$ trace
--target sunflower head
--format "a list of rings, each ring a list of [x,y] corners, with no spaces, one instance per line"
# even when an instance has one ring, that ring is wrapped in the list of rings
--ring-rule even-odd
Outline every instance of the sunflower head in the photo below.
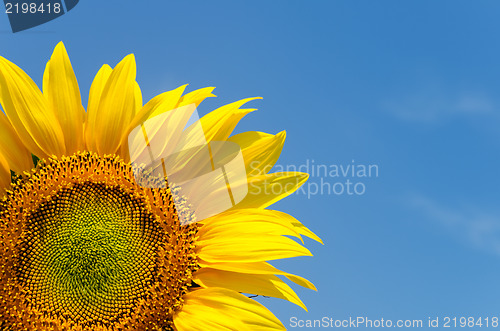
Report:
[[[303,303],[280,276],[307,288],[316,289],[308,280],[274,268],[266,261],[312,254],[296,240],[304,236],[322,241],[292,216],[265,208],[293,192],[308,179],[305,173],[268,173],[280,154],[285,138],[284,132],[274,135],[254,131],[231,135],[237,123],[253,109],[242,109],[242,105],[256,98],[245,99],[218,108],[193,124],[181,109],[195,109],[205,98],[213,96],[213,88],[205,88],[184,94],[186,85],[164,93],[143,104],[133,55],[127,56],[113,68],[106,64],[99,70],[92,84],[86,110],[82,105],[78,84],[63,43],[59,43],[47,64],[43,79],[43,91],[15,64],[0,57],[0,133],[0,330],[231,330],[283,329],[283,325],[266,308],[242,293],[282,298],[305,308]],[[138,167],[136,161],[144,157],[158,158],[170,154],[150,168]],[[219,149],[215,146],[237,146],[237,150]],[[189,152],[178,153],[180,145]],[[201,137],[204,144],[192,143]],[[172,134],[164,135],[166,125]],[[226,169],[210,177],[219,168]]]
[[[42,160],[32,171],[17,179],[6,194],[1,214],[4,243],[2,257],[14,263],[1,265],[2,275],[10,275],[1,279],[4,286],[3,299],[9,294],[23,299],[18,304],[1,313],[34,328],[63,323],[72,326],[91,327],[113,325],[127,325],[132,328],[151,319],[160,326],[169,326],[174,311],[182,306],[182,297],[191,285],[193,274],[198,268],[194,244],[197,234],[197,225],[180,226],[169,189],[146,189],[136,184],[130,166],[116,156],[100,156],[90,152],[78,152],[72,156]],[[142,322],[133,317],[134,310],[145,316]]]

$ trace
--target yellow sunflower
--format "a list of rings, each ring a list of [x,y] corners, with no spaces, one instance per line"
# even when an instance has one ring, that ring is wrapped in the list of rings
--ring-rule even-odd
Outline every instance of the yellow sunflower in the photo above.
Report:
[[[183,94],[186,85],[159,95],[143,106],[140,88],[136,82],[136,67],[133,54],[126,57],[114,68],[105,65],[99,70],[91,86],[87,109],[83,108],[77,81],[63,44],[59,42],[47,64],[43,78],[43,91],[16,65],[0,56],[0,102],[4,113],[0,113],[0,300],[0,330],[262,330],[285,329],[280,321],[262,305],[252,299],[250,294],[281,298],[306,308],[282,277],[312,290],[316,288],[305,279],[274,268],[266,261],[312,254],[298,242],[288,237],[320,239],[297,220],[284,213],[265,208],[292,193],[308,179],[305,173],[267,173],[279,157],[285,138],[285,132],[274,135],[257,132],[247,132],[230,136],[240,119],[253,110],[239,108],[254,98],[240,100],[217,109],[200,119],[207,141],[227,141],[240,145],[248,178],[248,195],[232,208],[196,223],[184,225],[179,221],[179,205],[174,203],[173,189],[148,187],[137,184],[129,154],[128,137],[132,130],[154,116],[188,105],[198,106],[205,98],[214,96],[210,87]]]

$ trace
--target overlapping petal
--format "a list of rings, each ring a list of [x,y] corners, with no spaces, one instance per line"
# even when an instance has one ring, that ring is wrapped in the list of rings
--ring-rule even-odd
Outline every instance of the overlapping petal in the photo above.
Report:
[[[24,145],[5,115],[0,112],[0,153],[4,156],[12,170],[18,174],[20,174],[31,169],[33,166],[32,158],[31,154]]]
[[[214,97],[216,96],[212,93],[215,88],[213,87],[205,87],[207,88],[203,88],[195,90],[186,94],[179,99],[179,102],[178,107],[194,104],[198,107],[202,101],[209,97]]]
[[[58,119],[50,109],[48,103],[36,85],[27,74],[10,61],[0,57],[0,102],[9,120],[27,148],[36,155],[42,157],[47,157],[51,155],[63,156],[66,152],[64,136]]]
[[[240,209],[228,211],[202,221],[203,225],[199,231],[200,240],[206,240],[220,238],[224,236],[231,236],[243,234],[259,234],[263,233],[277,236],[284,235],[293,236],[302,239],[299,233],[296,229],[288,220],[284,219],[276,212],[271,210],[259,209]]]
[[[294,192],[307,181],[309,175],[305,173],[295,172],[280,172],[276,173],[272,173],[248,178],[248,194],[235,208],[243,209],[244,208],[265,208],[278,201],[288,196]]]
[[[134,56],[132,54],[125,57],[110,73],[109,66],[103,66],[95,78],[91,88],[87,112],[86,141],[89,149],[102,155],[109,154],[114,154],[119,150],[121,143],[124,139],[126,130],[135,115],[136,107],[136,65]]]
[[[85,136],[86,146],[88,150],[93,151],[98,151],[97,147],[98,143],[94,132],[96,128],[96,122],[98,119],[98,108],[101,100],[101,96],[103,92],[105,86],[111,74],[112,69],[109,65],[105,64],[100,69],[95,76],[90,89],[87,108],[87,114],[85,128]]]
[[[222,141],[228,138],[238,123],[244,116],[257,109],[240,109],[241,106],[250,101],[262,98],[258,97],[254,97],[241,100],[223,106],[211,112],[200,119],[202,127],[203,127],[207,141]]]
[[[9,165],[6,158],[0,153],[0,199],[2,198],[5,192],[5,189],[9,186],[11,179],[11,175],[9,167]]]
[[[284,282],[276,276],[267,274],[254,274],[224,271],[208,268],[203,268],[194,275],[193,280],[198,284],[204,287],[222,287],[239,292],[273,297],[286,300],[298,305],[307,311],[307,309],[294,291]]]
[[[304,278],[296,275],[285,272],[274,267],[266,262],[235,263],[219,262],[212,263],[208,262],[200,262],[201,266],[220,270],[236,272],[241,273],[258,274],[269,275],[282,275],[286,277],[291,281],[303,287],[316,291],[316,287],[311,282]]]
[[[85,120],[85,111],[82,104],[78,83],[64,45],[61,41],[56,47],[46,67],[43,83],[43,92],[48,101],[49,108],[59,120],[64,137],[67,154],[72,154],[78,151],[83,151],[84,147],[83,124]]]
[[[245,163],[248,176],[256,176],[268,173],[272,168],[278,159],[284,144],[286,136],[286,132],[284,130],[276,135],[267,134],[262,132],[251,131],[238,134],[231,137],[227,140],[236,143],[241,147],[243,156]]]
[[[185,303],[181,311],[174,316],[174,323],[177,331],[206,331],[231,330],[235,331],[254,330],[286,330],[281,322],[268,310],[263,306],[255,301],[243,295],[231,290],[220,288],[207,288],[195,290],[189,293],[184,296]]]
[[[264,234],[234,234],[206,240],[200,239],[198,242],[198,248],[197,252],[199,257],[202,261],[213,262],[257,262],[273,260],[301,256],[312,256],[310,251],[293,240],[289,238],[280,236]]]
[[[157,96],[152,99],[141,108],[128,125],[127,130],[128,133],[138,126],[142,125],[146,121],[151,118],[164,112],[169,111],[176,108],[187,85],[183,85],[173,90],[165,92]]]
[[[300,235],[305,236],[318,242],[322,244],[323,244],[323,241],[314,233],[305,226],[299,221],[290,215],[286,213],[278,211],[273,211],[276,215],[276,216],[282,218],[280,219],[285,220],[287,221],[294,226],[296,230]]]

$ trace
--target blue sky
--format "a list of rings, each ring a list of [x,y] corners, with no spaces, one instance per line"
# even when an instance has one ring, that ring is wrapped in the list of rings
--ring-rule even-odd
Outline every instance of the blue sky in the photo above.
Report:
[[[19,65],[39,84],[47,60],[58,41],[64,41],[76,72],[85,101],[92,78],[103,63],[114,65],[127,54],[135,53],[138,65],[138,77],[145,99],[188,82],[191,89],[215,85],[218,98],[206,101],[198,110],[203,115],[220,105],[246,97],[261,96],[265,99],[251,102],[259,110],[242,121],[237,131],[256,130],[273,133],[287,129],[287,141],[278,164],[297,166],[310,162],[327,165],[374,164],[379,167],[378,177],[350,179],[365,186],[363,195],[333,194],[295,194],[274,207],[292,214],[323,238],[324,247],[310,240],[306,243],[315,256],[281,262],[276,265],[304,276],[317,284],[318,292],[296,289],[309,309],[308,313],[293,305],[276,299],[261,299],[288,327],[290,318],[319,319],[325,316],[340,319],[361,316],[373,319],[419,319],[469,316],[490,318],[499,312],[500,240],[499,176],[500,122],[500,45],[498,41],[500,3],[493,1],[424,0],[414,1],[186,1],[82,1],[71,12],[42,26],[12,35],[5,13],[0,15],[0,54]],[[346,178],[312,177],[309,183],[344,183]]]

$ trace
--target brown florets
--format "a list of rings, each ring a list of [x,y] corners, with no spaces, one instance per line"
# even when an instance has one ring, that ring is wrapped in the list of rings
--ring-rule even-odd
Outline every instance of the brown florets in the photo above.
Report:
[[[85,151],[69,157],[55,158],[40,162],[35,170],[21,176],[11,187],[0,207],[0,329],[15,330],[159,330],[171,328],[173,313],[182,307],[182,296],[191,284],[192,273],[198,269],[194,248],[197,237],[197,225],[180,226],[170,189],[152,189],[138,186],[135,182],[131,167],[116,156],[100,156]]]

